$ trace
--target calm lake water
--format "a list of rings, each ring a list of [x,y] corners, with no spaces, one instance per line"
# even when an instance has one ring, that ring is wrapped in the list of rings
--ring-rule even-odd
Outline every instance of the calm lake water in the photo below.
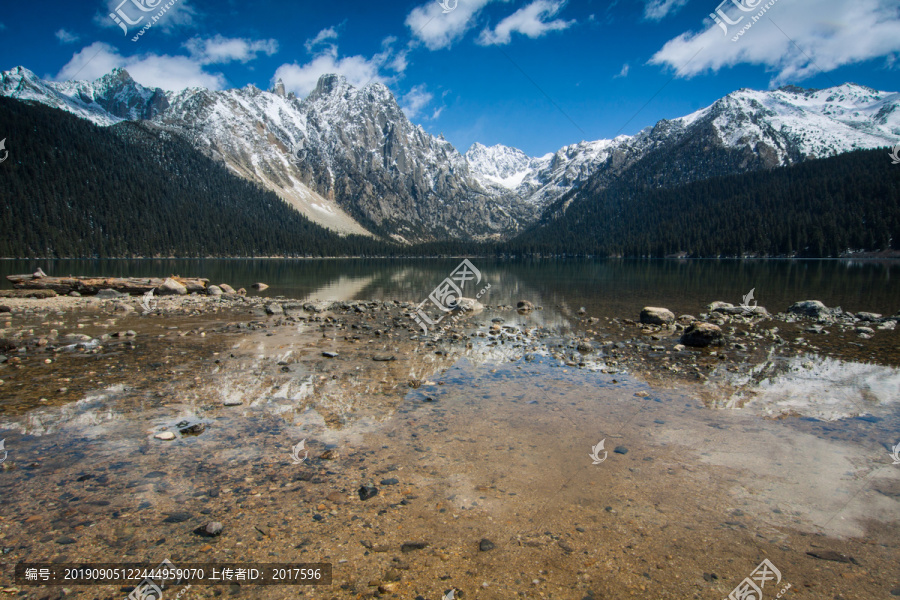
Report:
[[[699,313],[710,301],[721,300],[738,304],[752,288],[757,303],[773,312],[783,311],[794,301],[813,299],[854,312],[862,310],[894,315],[900,308],[900,260],[685,260],[547,259],[521,260],[471,259],[484,278],[476,290],[465,289],[466,295],[473,295],[487,283],[491,286],[481,300],[487,305],[512,304],[524,298],[543,306],[575,310],[584,305],[594,315],[635,316],[644,305],[665,306],[676,312]],[[0,260],[1,289],[11,288],[5,275],[31,272],[39,266],[51,275],[158,276],[176,275],[207,278],[213,283],[228,283],[238,289],[261,281],[271,286],[263,295],[306,299],[339,300],[366,299],[421,301],[460,263],[461,258],[440,259],[367,259],[283,260],[279,259],[221,260]]]

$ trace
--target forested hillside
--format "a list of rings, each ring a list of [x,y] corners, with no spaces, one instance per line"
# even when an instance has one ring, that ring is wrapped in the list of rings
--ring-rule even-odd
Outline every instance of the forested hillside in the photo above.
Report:
[[[6,137],[7,160],[0,164],[0,257],[258,256],[279,255],[320,256],[386,254],[392,246],[363,236],[342,237],[309,221],[274,194],[230,173],[225,167],[203,156],[179,136],[143,123],[122,123],[106,129],[56,109],[0,97],[0,139]]]
[[[900,166],[891,164],[887,148],[854,152],[784,168],[710,179],[667,189],[655,189],[646,184],[658,170],[649,164],[650,172],[633,168],[607,189],[591,183],[566,195],[549,210],[540,224],[501,247],[503,252],[662,257],[682,253],[698,257],[759,255],[778,256],[833,257],[847,251],[900,250]]]

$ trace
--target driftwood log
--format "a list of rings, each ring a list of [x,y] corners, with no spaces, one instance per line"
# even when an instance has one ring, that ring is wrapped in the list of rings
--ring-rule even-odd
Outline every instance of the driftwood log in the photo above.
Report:
[[[60,294],[67,294],[73,291],[87,295],[94,294],[103,289],[111,289],[122,293],[135,294],[142,294],[158,288],[165,282],[166,278],[115,278],[93,277],[36,277],[29,275],[8,275],[7,279],[12,283],[14,288],[35,290],[39,289],[52,290]],[[172,277],[176,281],[185,286],[188,293],[196,292],[205,293],[208,285],[209,279]]]

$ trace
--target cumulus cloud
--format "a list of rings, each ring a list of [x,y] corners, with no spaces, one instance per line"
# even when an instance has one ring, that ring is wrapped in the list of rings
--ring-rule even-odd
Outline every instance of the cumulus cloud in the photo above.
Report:
[[[412,119],[418,115],[422,109],[430,103],[433,98],[433,94],[429,93],[425,84],[421,84],[414,87],[406,94],[401,98],[401,108],[408,118]]]
[[[151,54],[127,57],[121,55],[113,46],[100,42],[96,42],[74,54],[72,58],[56,75],[55,80],[94,80],[110,72],[115,68],[125,68],[135,81],[147,87],[157,87],[167,90],[177,91],[189,87],[201,87],[213,90],[224,89],[226,81],[223,75],[204,72],[201,63],[188,57]]]
[[[533,39],[540,37],[548,32],[567,29],[576,22],[559,19],[548,21],[562,9],[564,1],[536,0],[530,4],[518,10],[504,19],[492,30],[488,28],[484,29],[479,38],[479,43],[485,45],[500,45],[510,43],[512,33],[519,33]]]
[[[654,21],[658,21],[664,18],[670,14],[676,14],[682,7],[686,5],[689,0],[645,0],[644,15],[645,19]]]
[[[71,33],[64,29],[60,29],[54,34],[60,42],[65,44],[72,43],[76,42],[80,37],[75,34]]]
[[[388,79],[379,73],[380,63],[359,55],[339,58],[336,46],[326,52],[315,57],[309,62],[302,65],[296,63],[280,65],[274,74],[273,81],[281,78],[287,90],[292,91],[300,97],[305,97],[314,89],[320,76],[326,74],[336,74],[345,76],[349,83],[355,87],[360,87],[370,82],[377,82],[386,83]]]
[[[275,39],[263,40],[252,40],[240,38],[226,38],[220,35],[205,39],[197,37],[188,40],[184,45],[188,50],[194,60],[203,65],[236,61],[245,63],[255,59],[261,53],[271,56],[278,51],[278,43]]]
[[[314,89],[319,78],[325,74],[334,74],[343,75],[352,86],[359,88],[371,82],[390,83],[396,79],[396,73],[402,73],[407,67],[407,50],[396,51],[394,48],[397,38],[391,36],[384,39],[381,44],[381,51],[370,58],[360,55],[340,57],[337,45],[333,43],[323,47],[321,43],[310,45],[316,55],[306,64],[293,63],[280,65],[272,78],[273,83],[279,79],[283,80],[286,90],[292,91],[300,97],[304,97]],[[313,40],[323,36],[319,41],[337,39],[329,33],[324,36],[321,31]],[[394,71],[395,75],[386,75],[383,71]]]
[[[444,13],[441,4],[433,0],[421,6],[414,8],[407,16],[405,22],[413,37],[424,44],[430,50],[448,49],[475,25],[477,18],[483,8],[493,0],[461,0],[451,12]]]
[[[745,13],[731,9],[726,14],[732,22],[744,17],[737,24],[727,26],[727,32],[709,20],[707,28],[700,32],[685,32],[669,41],[650,59],[649,63],[675,69],[680,77],[691,77],[704,72],[714,72],[741,64],[761,65],[774,73],[771,84],[778,85],[807,78],[821,70],[827,73],[842,66],[881,57],[889,58],[900,50],[900,7],[895,0],[807,0],[803,2],[775,1],[759,20],[752,24],[752,19],[759,11]],[[767,5],[761,0],[742,0],[745,6],[753,6],[761,9]],[[752,27],[735,41],[731,41],[742,28],[751,23]]]

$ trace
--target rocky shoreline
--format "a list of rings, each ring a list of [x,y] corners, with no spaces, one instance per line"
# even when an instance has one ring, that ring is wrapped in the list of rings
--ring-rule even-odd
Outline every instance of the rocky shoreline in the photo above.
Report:
[[[764,535],[767,552],[795,586],[813,597],[846,595],[848,576],[861,598],[900,589],[886,573],[897,557],[895,520],[867,522],[867,538],[845,539],[814,533],[825,519],[762,495],[773,507],[735,500],[725,485],[711,484],[719,468],[685,456],[670,432],[702,427],[692,435],[715,454],[725,441],[748,437],[741,445],[784,443],[782,414],[762,425],[695,405],[698,398],[712,406],[734,377],[778,356],[817,353],[896,366],[897,317],[839,311],[814,302],[797,304],[778,314],[713,302],[695,318],[652,306],[608,320],[579,309],[565,328],[543,326],[538,318],[556,307],[477,305],[425,335],[410,316],[416,304],[396,301],[311,301],[226,293],[161,296],[149,307],[141,297],[114,294],[0,299],[0,408],[10,452],[0,485],[7,502],[2,546],[8,560],[146,560],[148,549],[162,548],[176,561],[304,560],[335,563],[335,584],[326,590],[303,590],[308,598],[411,597],[435,599],[452,588],[470,597],[639,598],[724,597],[761,559],[754,539]],[[610,459],[586,474],[576,464],[601,437],[608,439]],[[240,597],[281,598],[284,590],[235,586],[226,592]],[[894,498],[900,484],[879,479],[877,498]],[[298,466],[290,452],[302,439],[310,455]],[[691,526],[673,534],[667,514]],[[213,598],[219,589],[197,587],[190,594]],[[702,506],[684,502],[700,494]],[[21,588],[22,597],[45,597]],[[760,473],[741,485],[766,480]]]

